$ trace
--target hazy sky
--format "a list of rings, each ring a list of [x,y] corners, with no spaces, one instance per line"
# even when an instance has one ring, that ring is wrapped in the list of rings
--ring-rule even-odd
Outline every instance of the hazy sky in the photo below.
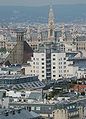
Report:
[[[49,5],[50,1],[49,3],[50,0],[0,0],[0,5],[13,5],[24,6],[22,5],[27,6],[25,5],[30,6],[36,6],[45,5]],[[81,4],[79,3],[83,4],[86,4],[86,0],[52,0],[54,4]]]

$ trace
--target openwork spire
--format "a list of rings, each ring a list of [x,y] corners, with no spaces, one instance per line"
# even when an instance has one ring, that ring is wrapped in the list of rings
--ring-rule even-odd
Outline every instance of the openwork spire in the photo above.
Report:
[[[49,15],[49,21],[54,21],[54,16],[52,4],[52,0],[50,0],[50,4]]]
[[[54,19],[54,15],[52,5],[52,1],[50,1],[50,7],[49,12],[48,25],[48,39],[52,40],[51,39],[53,40],[54,38],[54,34],[55,26]]]

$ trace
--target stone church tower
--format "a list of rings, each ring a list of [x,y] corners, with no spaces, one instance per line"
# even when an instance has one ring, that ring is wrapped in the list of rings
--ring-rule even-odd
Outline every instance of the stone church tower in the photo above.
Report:
[[[25,31],[23,30],[19,30],[19,29],[16,31],[17,35],[17,39],[16,52],[16,63],[18,64],[22,64],[24,60],[24,37]]]
[[[48,23],[48,40],[54,40],[54,33],[55,29],[54,16],[52,6],[50,6],[49,14]]]
[[[5,63],[6,62],[8,61],[12,64],[22,64],[24,60],[24,38],[25,30],[23,29],[18,29],[16,30],[17,38],[17,43],[12,50],[6,59]]]
[[[21,64],[25,63],[29,60],[30,60],[33,54],[33,52],[32,48],[28,45],[26,41],[24,41],[24,37],[26,30],[24,29],[18,29],[16,30],[17,38],[17,43],[12,50],[5,60],[5,64],[7,64],[8,61],[10,64]]]

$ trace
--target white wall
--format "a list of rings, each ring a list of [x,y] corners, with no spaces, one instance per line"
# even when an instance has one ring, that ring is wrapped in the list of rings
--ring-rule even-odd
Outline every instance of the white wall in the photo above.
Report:
[[[85,69],[81,69],[77,71],[77,76],[78,80],[80,78],[86,78],[86,70]]]
[[[6,96],[13,97],[19,97],[17,98],[21,97],[21,92],[9,91],[7,91],[6,94]]]
[[[64,70],[66,69],[63,67],[67,65],[63,63],[66,62],[65,59],[65,53],[52,53],[51,56],[51,65],[52,79],[58,80],[57,79],[64,77]],[[55,60],[52,59],[56,58],[55,59]],[[52,68],[55,67],[55,69]],[[55,74],[55,78],[54,76]]]
[[[58,79],[63,77],[65,78],[69,78],[75,76],[76,76],[76,74],[77,68],[75,67],[73,67],[73,62],[71,61],[67,61],[68,58],[66,57],[66,53],[59,53],[55,52],[57,53],[51,53],[51,79],[57,80]],[[34,53],[32,59],[32,65],[31,63],[32,67],[32,74],[37,75],[39,76],[37,77],[41,80],[44,79],[45,81],[46,77],[46,54],[45,52],[43,53]],[[44,60],[41,59],[43,58]],[[44,66],[44,70],[43,68]],[[44,78],[43,76],[44,74]],[[43,63],[45,64],[42,64]]]
[[[32,61],[33,59],[32,70],[33,74],[38,75],[38,77],[40,80],[45,79],[46,79],[46,53],[34,53],[33,56]],[[43,59],[45,60],[42,60]],[[43,63],[45,64],[42,64]],[[43,69],[43,67],[44,67],[44,68]],[[45,72],[42,72],[43,71]],[[43,75],[44,75],[44,76],[43,77]]]

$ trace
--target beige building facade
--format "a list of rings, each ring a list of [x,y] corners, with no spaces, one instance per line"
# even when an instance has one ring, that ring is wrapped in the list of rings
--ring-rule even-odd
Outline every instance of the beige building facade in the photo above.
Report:
[[[53,112],[53,119],[82,119],[84,116],[84,110],[83,106],[78,106],[77,108],[72,110],[72,105],[70,110],[65,108],[58,109]]]

